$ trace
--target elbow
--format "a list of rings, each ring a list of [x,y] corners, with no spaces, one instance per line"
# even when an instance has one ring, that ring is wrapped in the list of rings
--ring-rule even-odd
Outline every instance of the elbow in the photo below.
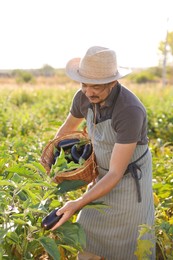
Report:
[[[113,188],[115,186],[120,182],[124,175],[124,172],[117,172],[114,170],[109,170],[109,172],[107,174],[108,178],[111,180]]]

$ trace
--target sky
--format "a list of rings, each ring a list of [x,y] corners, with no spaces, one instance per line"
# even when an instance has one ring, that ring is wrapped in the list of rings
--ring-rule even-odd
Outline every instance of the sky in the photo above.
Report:
[[[96,45],[110,48],[116,51],[119,66],[130,67],[149,67],[158,65],[158,48],[159,42],[165,39],[167,31],[173,31],[173,0],[73,0],[0,0],[0,69],[29,69],[40,68],[47,64],[55,68],[64,68],[69,59],[83,56],[89,47]]]

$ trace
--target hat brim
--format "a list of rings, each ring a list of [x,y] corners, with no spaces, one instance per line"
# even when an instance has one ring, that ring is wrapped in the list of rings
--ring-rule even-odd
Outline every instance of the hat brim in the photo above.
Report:
[[[107,78],[99,79],[91,78],[87,78],[79,74],[79,66],[81,58],[74,58],[67,63],[66,68],[66,74],[72,79],[76,81],[81,83],[92,84],[103,84],[112,82],[115,80],[117,80],[131,73],[131,71],[132,70],[120,67],[119,67],[117,72],[116,75]]]

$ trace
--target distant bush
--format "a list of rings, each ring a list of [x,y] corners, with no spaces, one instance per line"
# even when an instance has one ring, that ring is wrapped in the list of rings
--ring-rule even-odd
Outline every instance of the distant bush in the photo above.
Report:
[[[34,83],[35,79],[33,75],[29,72],[24,70],[15,70],[13,73],[13,74],[16,78],[16,82],[19,83]]]
[[[140,84],[145,83],[157,82],[162,80],[163,68],[158,66],[156,67],[151,67],[144,70],[134,71],[132,74],[128,75],[128,79],[129,79],[134,83]],[[173,67],[171,66],[167,66],[166,69],[166,77],[167,83],[172,83],[173,81]]]
[[[129,78],[132,82],[140,84],[142,83],[153,82],[156,78],[154,74],[155,73],[153,73],[148,70],[144,70],[139,72],[133,72],[130,76],[129,74]]]
[[[146,70],[151,74],[152,74],[156,77],[161,78],[162,76],[162,67],[157,67],[159,66],[155,67],[151,67]]]

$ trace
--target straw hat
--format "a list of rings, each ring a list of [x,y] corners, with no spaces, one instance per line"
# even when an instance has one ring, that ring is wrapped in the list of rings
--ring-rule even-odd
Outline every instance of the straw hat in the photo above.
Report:
[[[130,73],[131,71],[127,69],[118,67],[117,62],[116,53],[112,50],[104,47],[94,46],[90,48],[89,48],[83,58],[75,58],[69,61],[66,66],[66,72],[69,77],[74,80],[78,82],[90,84],[103,84],[108,83],[121,78]]]

